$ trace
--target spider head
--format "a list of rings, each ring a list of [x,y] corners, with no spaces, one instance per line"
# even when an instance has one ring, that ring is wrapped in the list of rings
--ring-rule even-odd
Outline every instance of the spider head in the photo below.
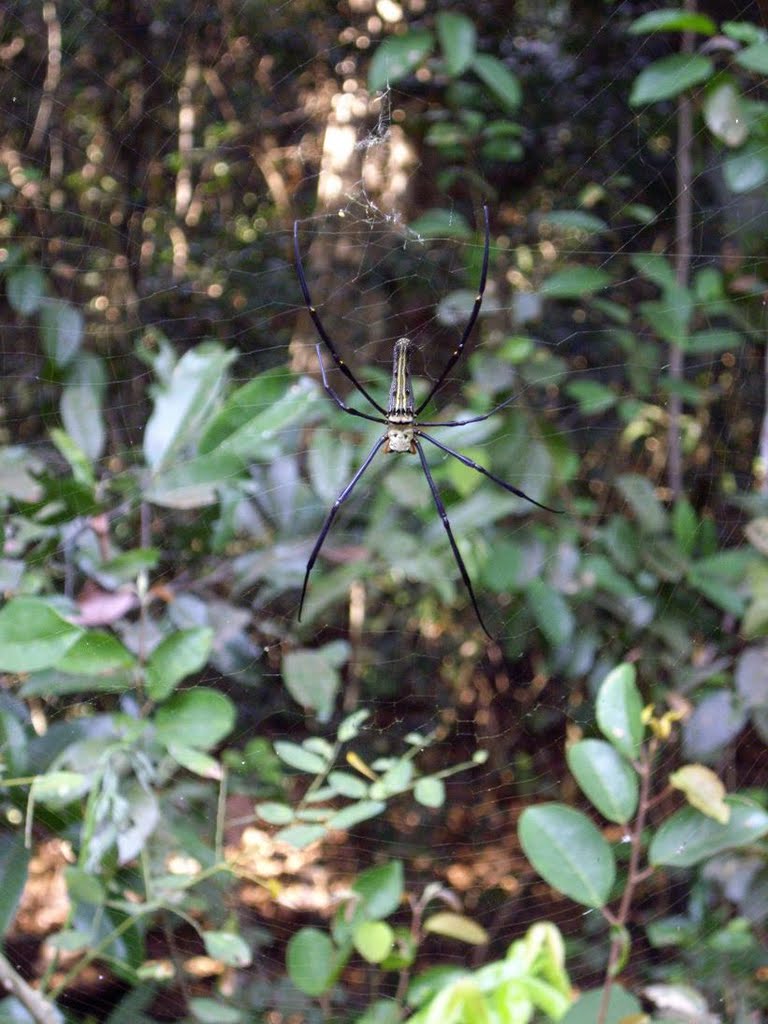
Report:
[[[412,423],[392,423],[391,420],[387,430],[387,439],[384,447],[384,451],[390,453],[405,453],[416,454],[416,449],[414,439],[414,429]]]

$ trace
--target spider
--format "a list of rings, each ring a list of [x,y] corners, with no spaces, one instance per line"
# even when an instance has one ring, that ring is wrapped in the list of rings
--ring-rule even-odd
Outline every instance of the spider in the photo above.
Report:
[[[441,497],[430,471],[421,441],[425,441],[470,468],[489,478],[499,486],[539,508],[553,512],[559,511],[542,504],[512,485],[495,476],[483,467],[424,432],[421,427],[458,427],[487,420],[513,399],[509,399],[489,412],[466,420],[418,423],[418,419],[460,358],[479,314],[487,281],[490,238],[488,208],[484,204],[485,241],[480,283],[467,324],[445,367],[424,398],[416,405],[414,401],[410,368],[411,340],[406,337],[399,338],[394,345],[392,381],[386,410],[362,385],[339,354],[312,302],[300,252],[297,220],[294,224],[294,248],[297,274],[305,305],[320,339],[327,348],[334,363],[379,415],[374,416],[351,407],[341,399],[328,382],[320,342],[315,346],[324,390],[343,412],[387,426],[383,436],[377,440],[360,467],[338,496],[327,516],[308,560],[304,577],[298,614],[300,622],[311,571],[340,507],[350,496],[378,452],[418,455],[438,514],[444,527],[458,568],[480,625],[490,640],[494,639],[483,620],[467,569],[461,556]]]

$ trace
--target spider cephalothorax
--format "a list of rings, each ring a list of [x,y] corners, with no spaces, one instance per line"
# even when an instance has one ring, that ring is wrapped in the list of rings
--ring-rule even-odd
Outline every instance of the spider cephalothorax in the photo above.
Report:
[[[480,285],[464,332],[441,373],[417,407],[414,402],[410,368],[411,341],[401,337],[394,345],[392,381],[387,409],[374,399],[357,379],[339,355],[312,302],[301,259],[298,236],[298,221],[294,225],[294,243],[297,273],[305,304],[321,341],[326,346],[334,363],[379,415],[375,416],[356,410],[343,401],[329,384],[323,362],[320,343],[316,347],[324,389],[340,409],[351,415],[386,425],[386,432],[376,442],[357,472],[339,495],[328,514],[307,563],[298,614],[300,620],[311,571],[339,508],[347,499],[379,451],[398,454],[418,454],[435,506],[445,529],[452,551],[478,620],[486,635],[493,639],[483,620],[466,567],[458,549],[443,502],[431,473],[420,441],[424,440],[465,465],[486,476],[504,489],[542,509],[556,511],[530,497],[519,489],[497,477],[469,458],[453,450],[423,431],[422,427],[456,427],[486,420],[509,403],[510,399],[485,414],[460,421],[418,423],[418,417],[427,406],[461,356],[480,311],[488,273],[490,239],[488,208],[484,206],[485,239]]]

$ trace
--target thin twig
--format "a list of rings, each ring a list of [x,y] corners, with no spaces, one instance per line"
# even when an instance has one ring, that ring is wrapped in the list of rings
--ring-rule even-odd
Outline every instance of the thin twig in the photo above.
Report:
[[[61,1024],[63,1019],[62,1015],[54,1003],[45,998],[40,992],[28,984],[18,973],[4,954],[0,951],[0,986],[17,999],[25,1008],[37,1024]]]

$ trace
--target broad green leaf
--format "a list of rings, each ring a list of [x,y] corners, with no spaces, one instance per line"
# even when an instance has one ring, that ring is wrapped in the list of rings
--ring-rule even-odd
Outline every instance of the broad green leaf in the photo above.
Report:
[[[199,508],[214,504],[219,500],[219,492],[245,475],[245,463],[237,456],[226,452],[218,451],[210,455],[199,456],[170,467],[154,477],[144,492],[144,499],[159,506],[185,510]]]
[[[604,817],[613,822],[624,824],[632,818],[637,807],[639,786],[636,773],[631,766],[610,743],[595,739],[587,739],[571,745],[567,750],[567,759],[569,767],[584,794]]]
[[[242,937],[233,933],[222,931],[203,931],[202,935],[206,951],[209,956],[229,966],[240,968],[249,966],[252,961],[252,955],[249,947]]]
[[[98,356],[80,352],[68,368],[60,404],[61,416],[66,432],[92,462],[102,455],[106,441],[106,431],[102,409],[107,380],[103,360]]]
[[[458,211],[437,208],[428,210],[409,225],[409,230],[419,237],[428,238],[449,238],[466,239],[472,237],[472,232],[464,216]]]
[[[147,694],[152,701],[159,702],[165,700],[182,680],[203,668],[208,659],[213,644],[213,630],[209,628],[194,628],[175,632],[164,638],[149,657],[146,668],[146,686]]]
[[[245,384],[232,391],[205,427],[198,449],[201,454],[208,454],[252,420],[268,412],[280,399],[284,397],[296,379],[283,369],[279,368],[266,371],[254,377]]]
[[[324,825],[298,824],[293,824],[279,830],[274,836],[275,840],[285,843],[299,849],[304,849],[321,839],[325,836],[327,831]]]
[[[14,833],[7,831],[0,832],[0,877],[2,881],[0,888],[0,939],[7,934],[15,920],[17,907],[26,883],[31,852],[25,845],[23,830]]]
[[[338,742],[345,743],[350,741],[358,736],[362,725],[370,716],[370,711],[362,709],[354,712],[344,719],[340,725],[337,734]]]
[[[615,877],[615,863],[612,849],[592,822],[583,814],[565,805],[552,803],[526,808],[521,815],[518,826],[518,833],[524,852],[535,869],[552,887],[584,905],[595,908],[603,907],[608,901]]]
[[[644,732],[642,720],[642,700],[635,681],[636,673],[633,664],[623,663],[611,670],[600,685],[596,701],[596,717],[600,730],[606,738],[621,754],[630,759],[636,758],[639,754]]]
[[[436,17],[437,33],[441,49],[449,75],[456,77],[462,74],[467,68],[475,55],[476,48],[477,34],[474,22],[468,17],[462,14],[448,11],[440,11]]]
[[[217,760],[201,750],[179,743],[170,742],[166,746],[168,753],[180,766],[201,777],[220,781],[223,775],[222,768]]]
[[[655,493],[652,483],[645,477],[635,474],[623,474],[618,477],[616,481],[617,486],[624,498],[630,506],[643,532],[651,534],[663,532],[666,527],[666,514],[660,502]]]
[[[581,299],[607,286],[612,280],[611,275],[605,271],[588,267],[571,266],[554,273],[544,281],[540,290],[541,294],[547,297],[561,299]]]
[[[322,774],[327,768],[327,759],[314,752],[307,750],[304,746],[288,741],[275,741],[274,746],[275,753],[283,762],[300,771],[312,774]]]
[[[355,1024],[399,1024],[402,1020],[402,1014],[399,1003],[392,999],[378,999],[368,1005],[364,1013],[355,1020]]]
[[[44,351],[50,360],[59,368],[67,366],[72,360],[80,348],[84,334],[84,319],[81,311],[70,303],[60,299],[48,299],[43,302],[40,313],[40,327]]]
[[[7,776],[23,776],[27,774],[29,762],[29,750],[27,730],[10,706],[6,708],[0,707],[0,765],[3,773]]]
[[[427,776],[417,780],[414,787],[414,796],[418,803],[425,807],[436,808],[443,806],[446,797],[445,786],[442,779]]]
[[[346,771],[337,770],[330,773],[328,779],[329,785],[340,795],[352,799],[358,799],[365,798],[368,793],[369,786],[368,782],[358,776]]]
[[[339,437],[335,432],[323,430],[315,430],[307,459],[310,478],[313,490],[327,505],[333,503],[342,489],[346,486],[351,476],[352,455],[357,453],[352,444]]]
[[[425,30],[409,30],[401,35],[393,35],[383,41],[376,49],[370,62],[368,76],[368,88],[370,92],[377,92],[386,89],[392,84],[401,80],[421,64],[433,50],[435,41],[432,32]]]
[[[186,352],[175,365],[167,382],[157,386],[153,411],[147,423],[144,434],[144,454],[148,465],[155,473],[181,459],[187,459],[196,448],[201,430],[217,405],[226,382],[226,372],[236,353],[224,350],[218,343],[208,342]]]
[[[68,894],[72,901],[78,903],[87,903],[98,906],[103,904],[106,899],[106,891],[100,880],[92,874],[77,866],[67,866],[64,870]]]
[[[79,772],[60,770],[62,771],[51,771],[46,774],[36,776],[32,785],[32,795],[35,801],[43,804],[54,809],[60,809],[82,796],[90,786],[90,781],[85,775]]]
[[[165,744],[179,743],[205,750],[215,746],[231,732],[235,721],[235,710],[232,701],[224,695],[208,687],[199,686],[192,689],[177,693],[159,707],[154,718],[158,739]]]
[[[32,597],[18,597],[6,603],[0,611],[0,671],[19,673],[35,672],[55,665],[80,638],[84,632],[82,628],[69,622],[44,600]]]
[[[379,815],[386,809],[386,803],[375,800],[363,800],[348,806],[332,815],[327,822],[327,828],[344,831],[356,825]]]
[[[649,851],[650,864],[678,867],[690,867],[709,859],[725,850],[749,846],[755,843],[768,833],[768,813],[760,806],[741,796],[733,795],[725,799],[730,811],[728,824],[721,824],[691,807],[684,807],[669,818],[661,825],[652,839]]]
[[[628,32],[633,35],[664,31],[675,31],[696,33],[711,36],[716,33],[717,27],[711,18],[703,14],[672,8],[651,11],[637,18],[628,28]]]
[[[474,920],[462,914],[448,911],[441,911],[431,915],[424,920],[423,928],[425,932],[456,939],[465,943],[475,945],[483,945],[489,941],[489,936],[485,929]]]
[[[440,991],[429,1007],[424,1015],[420,1015],[419,1024],[462,1024],[466,1021],[476,1024],[492,1024],[491,1015],[483,995],[472,978],[465,977],[457,980]]]
[[[401,758],[389,767],[379,779],[370,786],[370,796],[376,799],[384,799],[405,792],[411,785],[414,773],[413,762],[409,759]]]
[[[189,998],[189,1008],[194,1019],[201,1024],[243,1024],[243,1013],[235,1007],[225,1004],[219,999],[200,997]]]
[[[630,260],[632,264],[639,273],[665,291],[677,286],[675,270],[670,261],[666,256],[660,253],[648,253],[635,253]]]
[[[638,1000],[624,989],[621,985],[614,983],[611,988],[604,1024],[643,1024],[647,1019]],[[603,989],[596,989],[583,992],[561,1020],[559,1024],[594,1024],[598,1019],[603,993]],[[664,1024],[661,1020],[656,1024]]]
[[[282,453],[281,431],[300,422],[318,406],[318,391],[314,381],[307,377],[296,379],[281,375],[283,385],[281,393],[268,405],[260,400],[249,407],[248,400],[255,398],[251,391],[246,397],[237,392],[232,398],[233,405],[226,403],[220,415],[213,419],[201,438],[199,450],[202,454],[235,456],[245,463],[253,461],[269,461]],[[270,378],[268,385],[258,391],[262,396],[271,391],[274,378]],[[246,420],[242,416],[250,407],[251,414]]]
[[[115,672],[117,670],[132,667],[135,663],[135,658],[114,634],[99,630],[89,630],[84,632],[57,662],[57,668],[67,674],[93,676]]]
[[[288,944],[286,954],[286,963],[289,976],[294,985],[307,995],[314,997],[319,996],[328,991],[334,982],[336,963],[336,951],[328,935],[324,932],[312,927],[304,927],[294,934]]]
[[[608,386],[596,381],[584,379],[570,381],[566,386],[566,392],[579,403],[580,411],[583,415],[598,415],[613,407],[617,400],[617,394]]]
[[[349,648],[345,643],[340,660],[337,645],[329,645],[323,648],[288,651],[284,656],[282,663],[282,674],[287,689],[297,703],[315,712],[320,722],[326,722],[330,719],[341,684],[340,667],[349,655]]]
[[[766,33],[764,29],[752,22],[742,21],[723,21],[720,27],[724,34],[728,37],[748,45],[765,41]]]
[[[516,112],[520,105],[522,100],[522,92],[518,78],[499,59],[487,54],[476,54],[471,63],[472,69],[488,88],[503,108],[508,112]]]
[[[270,801],[265,801],[256,805],[256,813],[265,821],[271,824],[284,826],[290,823],[294,820],[294,813],[293,808],[286,804]]]
[[[542,215],[541,223],[558,228],[576,230],[592,234],[606,231],[608,226],[604,220],[594,214],[579,210],[556,210]]]
[[[61,455],[67,460],[72,471],[72,475],[76,482],[86,488],[94,488],[96,483],[90,460],[86,454],[69,435],[66,431],[54,427],[50,432],[51,439]]]
[[[741,146],[747,139],[749,132],[747,116],[739,90],[731,81],[724,81],[708,91],[703,107],[704,118],[707,126],[715,137],[731,148]]]
[[[714,72],[714,65],[711,59],[700,54],[674,54],[655,61],[643,70],[634,80],[629,99],[629,104],[634,107],[672,98],[677,96],[682,92],[709,79]]]
[[[383,921],[364,921],[355,929],[352,938],[355,948],[364,959],[373,964],[380,963],[388,956],[394,944],[395,936],[392,927]]]
[[[672,531],[677,545],[686,556],[691,556],[695,548],[698,531],[698,516],[687,498],[680,498],[674,505],[671,516]]]
[[[768,42],[762,41],[753,44],[737,52],[734,57],[735,62],[747,70],[755,72],[762,75],[768,75]]]
[[[541,632],[553,647],[559,647],[565,644],[571,639],[575,625],[573,614],[568,604],[560,593],[539,577],[529,583],[526,589],[526,603]]]
[[[672,786],[684,793],[689,804],[694,808],[723,825],[728,823],[730,816],[730,808],[725,801],[726,791],[724,784],[712,769],[700,764],[687,764],[669,775],[669,780]]]
[[[399,907],[404,891],[403,867],[401,861],[392,861],[363,871],[355,880],[351,887],[356,897],[353,905],[355,914],[361,920],[378,920],[389,916]],[[345,912],[342,907],[341,914]]]
[[[23,316],[28,316],[39,310],[44,300],[46,291],[46,278],[40,269],[35,266],[25,266],[10,272],[6,279],[6,296],[13,311]]]
[[[739,194],[755,188],[763,184],[768,178],[768,145],[762,140],[757,139],[748,141],[744,147],[737,152],[732,154],[724,161],[723,172],[726,183],[733,192]]]
[[[710,329],[696,332],[685,339],[683,346],[684,350],[689,353],[717,353],[729,350],[739,350],[744,343],[744,337],[736,331],[721,329]]]

